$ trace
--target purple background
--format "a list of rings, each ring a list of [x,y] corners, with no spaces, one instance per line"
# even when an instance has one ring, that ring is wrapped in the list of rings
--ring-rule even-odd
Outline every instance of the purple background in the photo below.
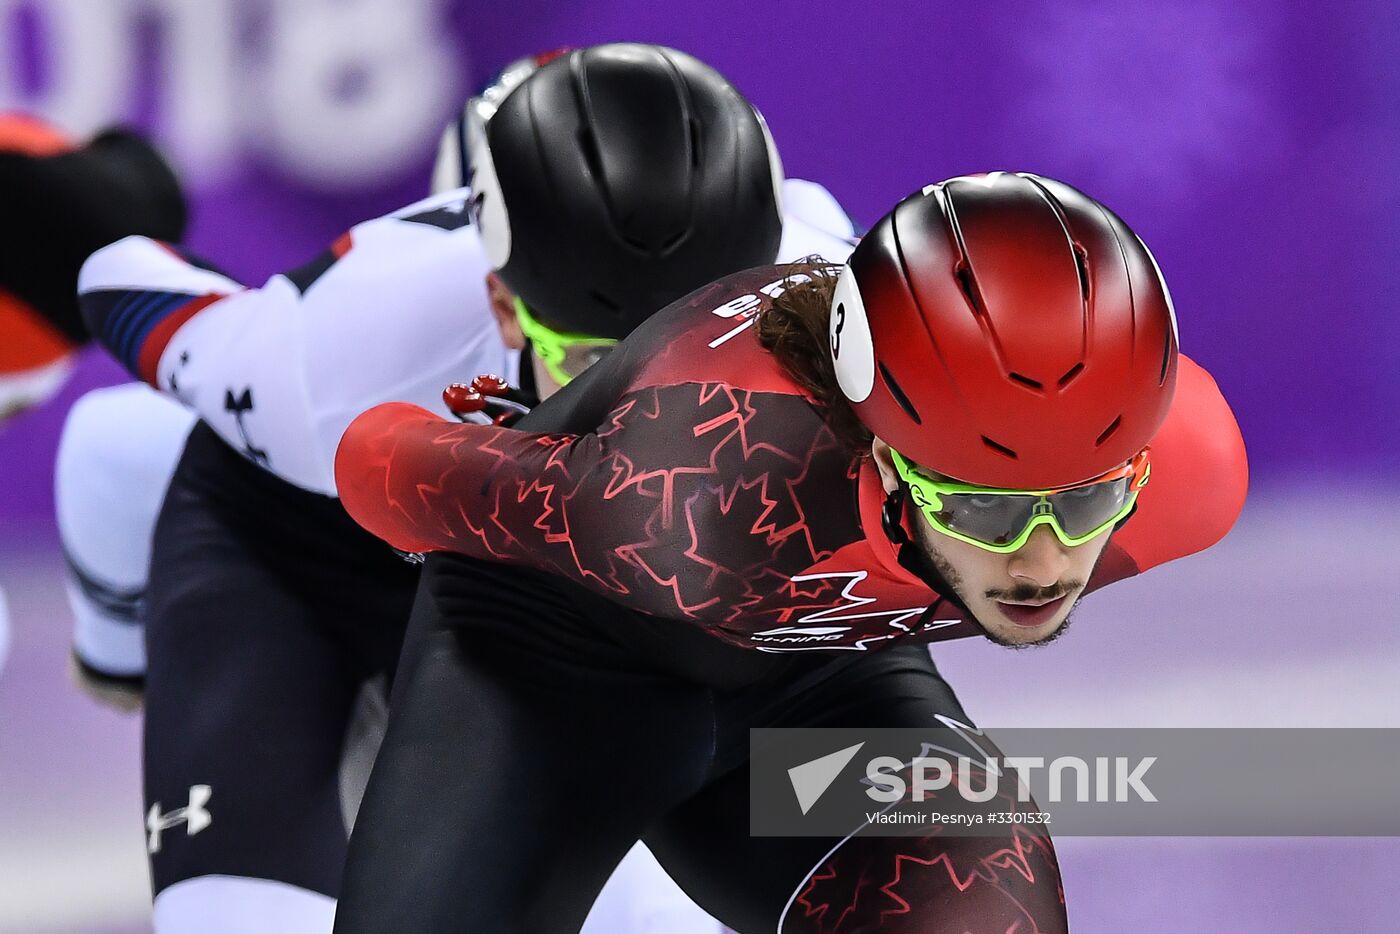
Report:
[[[696,54],[729,75],[767,114],[790,174],[824,182],[866,225],[917,186],[956,173],[1003,168],[1057,175],[1111,205],[1151,244],[1175,293],[1184,349],[1214,374],[1237,412],[1250,452],[1254,493],[1240,528],[1219,548],[1092,599],[1075,633],[1053,651],[1013,657],[972,641],[940,648],[938,658],[975,717],[992,724],[1400,725],[1400,629],[1386,595],[1395,584],[1400,522],[1373,509],[1400,477],[1400,294],[1393,275],[1400,233],[1400,29],[1390,0],[1297,5],[1265,0],[972,3],[712,0],[703,3],[521,1],[442,5],[457,72],[443,77],[455,99],[508,59],[558,45],[632,39],[668,43]],[[64,411],[80,391],[123,378],[113,363],[90,352],[62,396],[0,430],[0,582],[10,594],[15,643],[0,695],[0,921],[23,916],[14,931],[138,930],[142,905],[135,724],[93,709],[62,682],[67,639],[50,491],[53,452]],[[1399,855],[1396,841],[1204,841],[1066,842],[1066,879],[1077,930],[1391,931],[1400,906],[1388,873]],[[254,136],[221,164],[177,156],[192,181],[192,247],[253,282],[311,256],[350,225],[422,195],[437,133],[427,128],[401,157],[360,182],[306,179]],[[58,44],[47,0],[29,0],[0,25],[0,106],[39,101]],[[251,127],[270,106],[260,87],[270,38],[267,1],[188,0],[188,9],[229,6],[238,35],[234,111]],[[170,145],[172,84],[140,55],[135,90],[98,116],[133,121]],[[6,911],[6,879],[22,880],[37,913]],[[310,6],[399,8],[397,0],[308,0]],[[145,50],[161,40],[158,16],[134,27]],[[157,8],[155,0],[120,0],[131,9]],[[62,882],[66,864],[82,883]]]
[[[1119,4],[1040,0],[968,6],[906,2],[855,5],[831,0],[761,4],[736,0],[677,5],[598,0],[585,6],[526,0],[509,4],[454,4],[443,12],[456,40],[460,87],[472,87],[505,59],[556,45],[632,38],[669,43],[697,54],[730,75],[768,115],[791,174],[821,180],[866,224],[924,182],[962,172],[1002,168],[1032,170],[1070,180],[1115,208],[1152,245],[1174,291],[1185,350],[1212,371],[1236,410],[1250,451],[1256,484],[1338,470],[1378,478],[1400,473],[1400,319],[1391,265],[1400,228],[1399,30],[1386,0],[1332,4],[1325,13],[1266,0]],[[313,192],[253,153],[195,187],[191,245],[254,281],[313,254],[348,225],[419,196],[435,139],[427,133],[415,153],[370,185]],[[0,497],[0,518],[47,514],[48,467],[64,400],[0,435],[0,455],[9,478]],[[162,134],[158,74],[114,118],[129,118]],[[15,30],[30,52],[14,61],[44,62],[43,30],[21,20]],[[112,380],[111,369],[95,364],[78,385]]]

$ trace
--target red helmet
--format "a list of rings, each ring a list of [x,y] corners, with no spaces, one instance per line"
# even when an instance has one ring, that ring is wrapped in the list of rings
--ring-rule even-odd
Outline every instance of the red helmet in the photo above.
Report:
[[[1046,489],[1082,482],[1123,464],[1143,449],[1164,421],[1174,393],[1178,345],[1173,307],[1160,271],[1144,243],[1110,210],[1064,183],[1029,174],[998,173],[949,179],[904,199],[865,236],[840,276],[832,304],[830,344],[840,387],[871,432],[914,462],[965,482],[1009,489]]]

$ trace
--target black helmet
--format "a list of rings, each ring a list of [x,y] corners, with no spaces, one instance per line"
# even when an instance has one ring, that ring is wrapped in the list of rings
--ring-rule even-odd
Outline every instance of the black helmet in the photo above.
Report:
[[[470,176],[470,166],[468,161],[467,128],[471,121],[487,119],[507,94],[545,64],[574,50],[569,47],[561,47],[549,51],[516,59],[494,74],[465,105],[458,117],[447,126],[442,135],[431,178],[431,191],[434,195],[467,186]]]
[[[775,261],[781,234],[781,167],[765,123],[753,106],[720,74],[690,55],[651,44],[611,44],[569,52],[545,64],[493,101],[476,97],[465,111],[474,211],[492,266],[544,324],[560,331],[621,339],[654,312],[683,295],[725,274]]]

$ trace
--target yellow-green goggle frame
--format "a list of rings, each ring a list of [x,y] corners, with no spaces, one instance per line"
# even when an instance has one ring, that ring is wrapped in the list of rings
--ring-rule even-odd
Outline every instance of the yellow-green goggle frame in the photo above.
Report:
[[[1139,491],[1150,479],[1151,466],[1145,449],[1127,464],[1086,482],[1050,490],[1016,490],[991,488],[930,477],[891,447],[892,460],[898,474],[908,486],[912,500],[935,531],[993,553],[1009,554],[1023,547],[1038,526],[1048,525],[1061,543],[1069,547],[1081,545],[1110,529],[1133,511]],[[1010,527],[995,535],[985,532],[979,536],[957,526],[956,509],[961,507],[965,516],[975,516],[977,507],[974,498],[1020,498],[1016,501],[985,505],[1017,508],[1005,511]],[[1098,508],[1102,518],[1096,515],[1086,531],[1072,535],[1065,527],[1065,518],[1076,498],[1085,502],[1077,508]],[[1089,497],[1103,498],[1103,503],[1088,502]],[[1115,488],[1106,484],[1119,484],[1122,498]]]
[[[551,377],[561,385],[566,385],[583,372],[599,358],[618,344],[618,340],[556,331],[536,319],[522,300],[518,296],[514,298],[514,306],[523,335],[530,341],[535,353],[544,364]]]

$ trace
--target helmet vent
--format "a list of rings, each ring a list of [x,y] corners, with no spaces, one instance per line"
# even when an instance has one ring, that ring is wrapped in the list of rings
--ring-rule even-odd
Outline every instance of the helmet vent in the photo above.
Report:
[[[1172,340],[1172,336],[1169,332],[1164,340],[1163,352],[1159,377],[1159,385],[1164,385],[1171,358]]]
[[[1076,242],[1072,250],[1075,260],[1081,291],[1081,300],[1086,307],[1089,301],[1090,287],[1089,273],[1087,267],[1087,252],[1083,246]]]
[[[1043,393],[1043,384],[1039,381],[1015,372],[1009,372],[1008,378],[1038,393]]]
[[[985,317],[985,307],[978,287],[969,264],[965,260],[959,262],[955,269],[955,275],[962,291],[974,315],[981,317]]]
[[[617,302],[602,293],[595,290],[590,290],[589,295],[595,302],[611,311],[616,313],[621,312],[622,308]]]
[[[606,186],[606,177],[603,170],[601,158],[594,133],[590,127],[584,126],[577,131],[577,141],[585,162],[595,182],[600,186]]]
[[[1081,362],[1076,364],[1063,375],[1060,378],[1057,383],[1059,389],[1063,390],[1084,371],[1084,364]]]
[[[917,424],[921,424],[921,418],[906,395],[883,363],[882,361],[878,366],[882,377],[893,398],[913,421]]]
[[[1096,446],[1101,446],[1117,431],[1121,424],[1122,418],[1121,413],[1096,439]]]
[[[688,121],[689,139],[691,150],[691,161],[692,167],[698,170],[701,166],[702,150],[702,139],[700,122],[693,116]]]
[[[992,440],[986,436],[982,436],[981,439],[986,446],[997,453],[1011,459],[1018,459],[1017,453],[1013,450]]]

